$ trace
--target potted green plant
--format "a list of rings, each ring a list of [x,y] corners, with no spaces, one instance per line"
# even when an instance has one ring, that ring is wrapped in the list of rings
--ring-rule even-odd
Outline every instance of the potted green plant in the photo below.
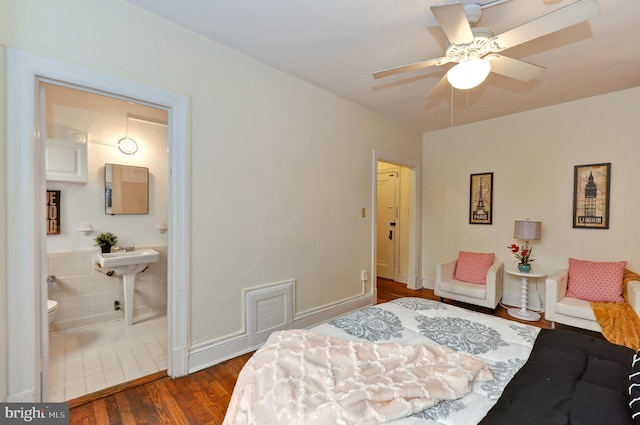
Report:
[[[98,235],[95,239],[95,245],[100,246],[102,253],[109,253],[113,245],[117,244],[117,236],[116,236],[110,232],[103,232]]]

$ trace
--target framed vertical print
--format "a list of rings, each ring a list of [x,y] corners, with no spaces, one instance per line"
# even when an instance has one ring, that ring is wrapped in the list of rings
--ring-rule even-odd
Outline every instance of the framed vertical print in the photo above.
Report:
[[[611,163],[580,165],[574,167],[573,223],[573,228],[582,228],[605,229],[609,229],[610,191],[610,183]]]
[[[488,173],[475,174],[471,174],[470,179],[470,207],[469,224],[492,224],[492,220],[493,182],[493,172],[486,172]]]
[[[60,234],[61,227],[60,226],[60,196],[61,192],[58,190],[47,190],[46,201],[46,221],[47,235]]]

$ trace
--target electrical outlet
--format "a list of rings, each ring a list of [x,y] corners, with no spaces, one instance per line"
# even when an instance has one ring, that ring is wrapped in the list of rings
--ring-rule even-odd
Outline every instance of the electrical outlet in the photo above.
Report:
[[[368,280],[368,274],[366,270],[362,270],[361,273],[361,280],[364,281]]]
[[[119,300],[115,300],[114,303],[114,310],[116,311],[121,310],[121,304]]]

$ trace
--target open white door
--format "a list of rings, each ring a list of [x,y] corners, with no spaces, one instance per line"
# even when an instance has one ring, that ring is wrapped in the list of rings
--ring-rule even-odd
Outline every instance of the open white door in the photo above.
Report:
[[[397,199],[398,171],[394,170],[380,169],[378,173],[377,202],[377,276],[385,278],[395,280],[396,256],[396,242],[398,238],[397,227],[398,212]]]

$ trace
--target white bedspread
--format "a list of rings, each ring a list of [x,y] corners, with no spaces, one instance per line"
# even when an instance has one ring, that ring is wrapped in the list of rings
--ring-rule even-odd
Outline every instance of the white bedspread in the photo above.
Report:
[[[225,425],[303,424],[307,425],[348,424],[378,424],[417,413],[442,401],[461,398],[470,392],[472,380],[489,381],[494,379],[486,364],[472,355],[435,344],[404,345],[395,343],[358,342],[319,334],[308,330],[290,330],[273,333],[263,347],[256,352],[241,371],[224,421]]]
[[[471,391],[462,398],[445,400],[419,411],[407,408],[406,417],[386,421],[388,425],[473,425],[478,423],[495,403],[502,393],[506,385],[527,360],[540,329],[536,327],[430,300],[418,298],[404,298],[349,313],[333,321],[316,326],[311,329],[315,334],[362,343],[391,343],[406,346],[444,345],[456,351],[467,353],[483,361],[491,370],[494,379],[487,381],[473,380]],[[251,379],[252,372],[242,370],[228,412],[226,425],[264,423],[261,417],[254,422],[240,415],[262,416],[263,412],[254,410],[246,404],[251,398],[260,400],[257,405],[270,404],[269,409],[276,405],[274,401],[265,397],[272,383],[259,388],[252,388],[249,394],[235,395],[247,387],[244,382]],[[332,395],[325,394],[325,390],[320,390],[327,383],[311,381],[312,385],[306,384],[305,389],[317,403],[323,398],[331,399]],[[305,347],[293,344],[290,357],[308,356]],[[281,397],[294,403],[294,393],[274,393],[271,397]],[[283,425],[295,424],[296,420],[282,419],[277,422]],[[332,420],[322,422],[318,420],[317,424],[330,425],[340,423]],[[314,421],[304,418],[296,422],[311,425]],[[314,375],[316,380],[327,379],[322,375]],[[295,376],[296,367],[291,367],[290,373]],[[355,405],[358,399],[346,399]],[[365,374],[363,370],[356,370],[352,373]],[[270,417],[271,413],[266,412],[265,416]],[[405,389],[414,388],[407,385]],[[309,410],[307,405],[303,409]]]

